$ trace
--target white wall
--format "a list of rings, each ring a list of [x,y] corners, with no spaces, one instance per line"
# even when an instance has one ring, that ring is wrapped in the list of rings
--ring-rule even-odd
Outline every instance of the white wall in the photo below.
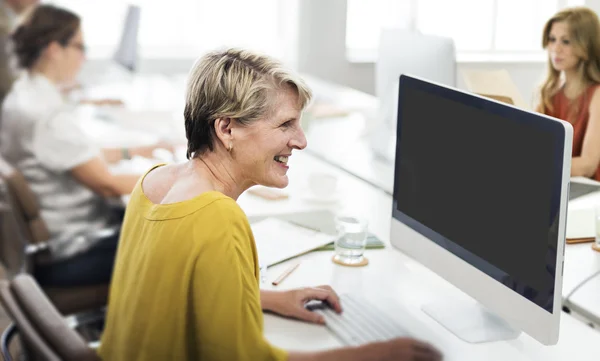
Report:
[[[374,90],[374,65],[370,63],[351,63],[347,61],[345,53],[346,0],[302,0],[300,4],[298,66],[300,71],[373,94]],[[464,88],[465,84],[461,76],[461,71],[467,69],[507,69],[523,97],[529,104],[533,104],[533,95],[536,88],[541,82],[545,73],[545,62],[526,62],[463,62],[458,64],[458,87]],[[587,0],[591,5],[600,10],[600,0]]]
[[[280,21],[286,25],[284,30],[290,43],[285,45],[288,56],[285,60],[288,64],[298,68],[302,72],[369,93],[374,94],[374,63],[350,63],[345,57],[346,0],[286,0]],[[534,91],[541,81],[545,73],[545,64],[541,62],[459,62],[458,67],[458,87],[464,89],[465,85],[460,72],[467,69],[506,69],[526,101],[532,104]],[[146,59],[141,62],[140,71],[145,72],[179,73],[188,72],[195,59]],[[97,74],[107,67],[108,61],[95,60],[88,64],[86,73]],[[598,12],[600,8],[600,0],[585,0],[585,4]],[[300,15],[294,19],[295,14]],[[296,41],[298,46],[294,47]]]
[[[598,13],[600,10],[600,0],[585,0],[585,6],[589,7]]]
[[[374,69],[373,64],[362,64],[350,63],[346,60],[345,51],[346,0],[302,0],[300,4],[299,10],[298,59],[298,70],[330,81],[349,86],[370,93],[374,93]]]

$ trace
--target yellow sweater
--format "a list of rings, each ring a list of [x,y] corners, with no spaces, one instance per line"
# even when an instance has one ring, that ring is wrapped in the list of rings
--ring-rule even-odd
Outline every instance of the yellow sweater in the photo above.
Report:
[[[111,287],[106,324],[99,353],[103,360],[117,361],[188,360],[232,361],[237,360],[287,360],[287,353],[270,345],[263,337],[263,317],[260,301],[256,247],[247,218],[234,200],[216,191],[205,193],[191,200],[165,205],[154,205],[143,193],[140,181],[132,194],[125,216]]]

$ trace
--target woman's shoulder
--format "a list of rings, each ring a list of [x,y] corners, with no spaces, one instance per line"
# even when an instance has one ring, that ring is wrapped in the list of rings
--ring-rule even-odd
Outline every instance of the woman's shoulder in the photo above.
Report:
[[[148,198],[142,187],[142,180],[139,180],[131,195],[127,208],[130,209],[136,209],[136,213],[150,221],[157,221],[178,220],[177,225],[187,224],[194,228],[198,227],[208,229],[213,225],[226,223],[229,224],[242,224],[248,221],[245,214],[240,207],[234,200],[220,192],[216,191],[209,191],[201,193],[190,199],[173,203],[157,204]]]
[[[600,88],[600,83],[594,83],[590,85],[589,84],[587,91],[587,98],[589,99],[590,105],[599,106],[600,106],[600,91],[598,91]]]
[[[129,201],[128,210],[135,209],[136,216],[151,222],[156,221],[171,221],[166,223],[178,230],[202,235],[210,238],[224,232],[249,233],[249,222],[244,212],[235,200],[224,194],[209,187],[203,190],[204,187],[195,180],[186,179],[185,169],[181,172],[183,165],[156,165],[140,178]]]
[[[191,214],[187,217],[185,223],[190,225],[190,232],[202,239],[201,245],[210,247],[218,244],[217,248],[224,246],[244,249],[248,250],[249,240],[252,239],[252,233],[249,221],[245,214],[236,201],[221,193],[216,191],[211,191],[200,196],[204,198],[204,205]]]
[[[216,191],[210,191],[203,194],[211,200],[206,206],[210,211],[210,213],[214,213],[216,216],[223,217],[230,219],[240,218],[245,218],[245,214],[237,202],[231,198],[220,192]]]
[[[245,213],[236,201],[229,197],[217,191],[203,193],[203,206],[190,214],[190,219],[196,228],[201,231],[213,234],[232,235],[238,235],[234,238],[246,239],[251,233],[249,221]]]
[[[64,117],[59,116],[64,114],[66,109],[65,105],[57,90],[51,88],[51,84],[40,87],[30,80],[28,76],[24,75],[19,78],[13,85],[10,91],[5,98],[2,105],[2,116],[8,118],[18,118],[18,122],[26,121],[34,123],[41,119],[52,119],[59,115],[57,121],[64,120]]]
[[[187,208],[191,211],[203,209],[215,214],[217,216],[231,213],[236,214],[241,210],[237,203],[231,198],[222,193],[215,190],[211,187],[209,183],[200,181],[195,177],[190,177],[185,165],[179,164],[157,164],[149,169],[140,179],[136,187],[139,197],[157,208]]]
[[[207,192],[206,196],[211,199],[210,200],[203,210],[202,215],[215,224],[227,225],[231,226],[231,230],[240,231],[244,234],[249,228],[249,222],[245,213],[236,201],[229,197],[217,191]]]
[[[592,84],[588,86],[587,90],[590,94],[594,95],[599,88],[600,90],[600,83],[592,83]]]

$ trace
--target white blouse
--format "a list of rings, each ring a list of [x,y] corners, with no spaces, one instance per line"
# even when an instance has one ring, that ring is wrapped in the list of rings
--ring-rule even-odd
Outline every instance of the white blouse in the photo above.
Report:
[[[11,164],[21,171],[39,200],[43,217],[53,237],[67,237],[80,232],[105,225],[108,221],[109,208],[105,200],[77,181],[72,175],[70,170],[100,155],[100,149],[86,134],[81,128],[72,106],[65,102],[58,88],[48,79],[41,75],[33,75],[25,72],[14,84],[2,106],[0,129],[0,154]]]

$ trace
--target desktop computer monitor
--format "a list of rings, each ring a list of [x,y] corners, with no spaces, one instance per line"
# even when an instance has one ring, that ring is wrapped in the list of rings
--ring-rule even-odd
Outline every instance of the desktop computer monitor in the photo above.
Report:
[[[92,99],[98,99],[107,98],[120,99],[127,102],[131,98],[132,94],[130,87],[135,78],[135,74],[139,69],[138,35],[141,10],[140,6],[136,5],[128,5],[126,14],[122,28],[119,42],[110,62],[99,71],[99,69],[89,68],[83,70],[80,76],[81,83],[85,85],[84,90],[84,97]],[[95,111],[99,117],[107,119],[112,118],[104,109],[98,108]]]
[[[402,74],[400,80],[391,235],[392,244],[463,291],[423,307],[424,311],[465,341],[476,342],[513,338],[523,331],[544,344],[557,343],[561,308],[562,270],[571,155],[572,128],[567,122],[519,109],[510,105]]]
[[[132,72],[137,70],[138,66],[138,37],[141,8],[136,5],[129,5],[124,23],[120,41],[117,49],[112,59],[118,64]]]
[[[445,37],[421,34],[417,32],[403,29],[383,29],[379,40],[378,57],[375,67],[375,92],[379,102],[379,107],[370,138],[371,147],[376,155],[389,163],[393,163],[395,148],[394,140],[398,93],[398,79],[401,74],[411,74],[432,81],[454,87],[456,83],[456,62],[455,47],[453,39]]]

